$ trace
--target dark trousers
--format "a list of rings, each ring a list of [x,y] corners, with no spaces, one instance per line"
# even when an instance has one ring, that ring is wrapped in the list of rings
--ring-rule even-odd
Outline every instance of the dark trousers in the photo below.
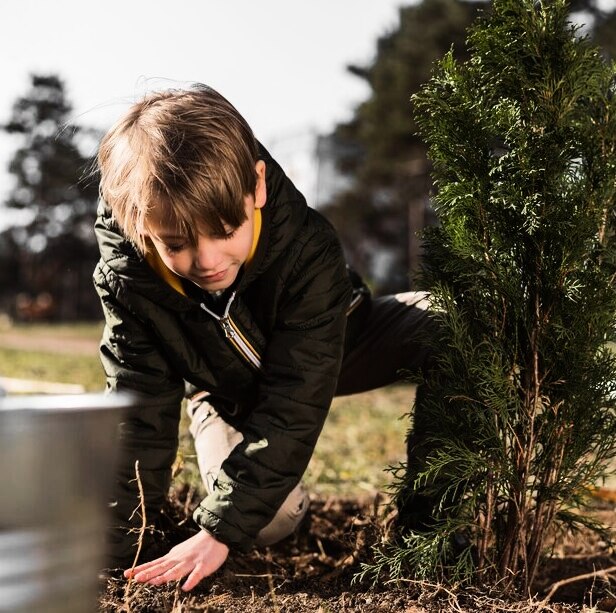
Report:
[[[407,292],[393,296],[386,296],[373,299],[365,314],[361,313],[354,320],[354,313],[349,318],[347,344],[338,383],[336,395],[347,395],[375,389],[407,378],[409,374],[423,372],[429,363],[430,353],[425,341],[430,335],[432,321],[425,292]]]
[[[368,312],[356,322],[349,318],[349,331],[351,335],[344,357],[336,395],[352,394],[378,388],[407,378],[413,375],[423,377],[431,367],[432,350],[429,343],[435,332],[435,321],[428,307],[425,292],[408,292],[401,294],[374,299]],[[430,447],[427,443],[430,427],[422,411],[422,388],[420,384],[416,394],[413,415],[413,425],[407,437],[407,468],[404,487],[397,492],[395,501],[398,508],[398,525],[405,530],[426,530],[433,523],[435,500],[422,489],[414,488],[415,479],[423,467]]]

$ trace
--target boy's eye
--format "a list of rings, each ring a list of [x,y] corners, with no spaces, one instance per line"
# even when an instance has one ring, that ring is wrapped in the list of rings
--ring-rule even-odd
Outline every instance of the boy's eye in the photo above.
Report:
[[[221,234],[216,233],[211,235],[211,238],[215,239],[226,240],[232,239],[238,229],[230,229],[225,231],[225,233],[219,233]]]
[[[166,244],[165,247],[166,251],[170,253],[177,253],[185,249],[187,245],[185,244],[187,243],[180,243],[176,244]]]

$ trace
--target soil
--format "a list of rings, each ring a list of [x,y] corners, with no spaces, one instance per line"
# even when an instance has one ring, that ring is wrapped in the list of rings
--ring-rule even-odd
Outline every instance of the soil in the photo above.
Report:
[[[616,565],[616,555],[611,544],[590,532],[560,535],[555,541],[550,556],[541,566],[534,590],[534,598],[524,600],[505,598],[488,589],[458,590],[414,582],[395,584],[381,580],[377,585],[353,580],[364,562],[371,562],[372,548],[391,527],[394,515],[378,497],[361,499],[323,498],[312,500],[310,518],[295,535],[272,547],[254,550],[248,554],[232,554],[220,571],[203,580],[191,593],[184,593],[177,584],[156,588],[127,582],[115,575],[103,580],[99,612],[128,611],[135,613],[174,612],[247,613],[268,611],[302,613],[313,612],[403,612],[410,613],[514,611],[591,612],[616,610],[616,599],[610,590],[609,579],[591,574]],[[606,525],[616,527],[616,508],[613,502],[598,499],[593,514]],[[557,581],[590,572],[590,577],[562,585],[548,603],[541,601]],[[175,506],[186,509],[185,502]]]

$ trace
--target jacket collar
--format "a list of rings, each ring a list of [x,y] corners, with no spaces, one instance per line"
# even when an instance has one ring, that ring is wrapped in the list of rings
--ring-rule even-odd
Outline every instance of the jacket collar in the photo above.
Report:
[[[307,214],[307,204],[305,198],[297,189],[278,164],[263,146],[259,145],[260,158],[266,163],[267,202],[262,209],[262,227],[259,242],[251,264],[245,271],[238,287],[239,292],[256,277],[263,273],[289,246],[294,240],[297,233],[303,224]]]

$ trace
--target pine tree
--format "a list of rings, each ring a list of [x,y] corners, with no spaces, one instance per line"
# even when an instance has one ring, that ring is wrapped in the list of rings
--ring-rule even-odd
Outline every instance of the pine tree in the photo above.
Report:
[[[49,292],[55,300],[57,317],[76,318],[100,317],[100,309],[91,281],[91,275],[98,256],[93,229],[98,196],[98,186],[95,180],[84,180],[92,160],[80,150],[80,139],[89,138],[93,143],[97,133],[71,124],[71,109],[62,80],[56,75],[35,75],[31,76],[30,89],[15,101],[9,121],[1,129],[20,138],[21,142],[9,165],[9,171],[14,179],[14,185],[5,204],[4,215],[9,216],[12,209],[24,212],[14,224],[8,224],[11,242],[19,249],[21,287],[9,289],[31,293]]]
[[[597,526],[586,513],[593,487],[600,483],[616,453],[616,361],[611,345],[615,341],[616,291],[615,197],[616,193],[616,69],[568,23],[566,0],[494,0],[492,9],[469,30],[470,59],[462,64],[447,54],[422,92],[414,97],[417,119],[434,167],[434,205],[441,225],[426,232],[423,284],[431,293],[439,328],[435,340],[436,366],[428,376],[416,408],[416,421],[439,425],[424,432],[429,451],[421,468],[411,455],[407,473],[397,485],[403,515],[405,497],[414,488],[433,500],[431,531],[408,531],[400,541],[377,553],[377,563],[363,572],[376,575],[385,568],[395,577],[411,571],[418,578],[495,580],[505,589],[529,592],[550,531],[554,526]],[[469,547],[455,552],[456,535],[470,537]]]

